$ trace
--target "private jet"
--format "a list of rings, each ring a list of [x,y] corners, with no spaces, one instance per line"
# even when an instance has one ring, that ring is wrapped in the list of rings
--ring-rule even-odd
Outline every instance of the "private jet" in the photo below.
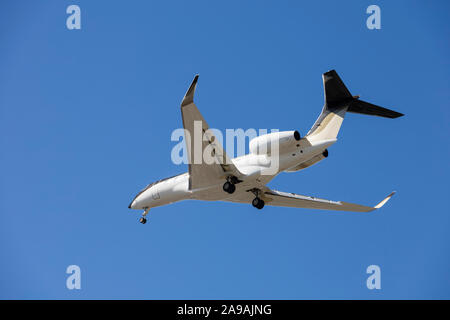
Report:
[[[339,201],[334,201],[287,192],[273,190],[266,186],[277,175],[282,172],[296,172],[309,167],[328,157],[328,148],[335,143],[345,115],[349,112],[388,118],[397,118],[403,116],[403,114],[366,102],[351,94],[335,70],[322,74],[325,100],[321,113],[309,132],[303,138],[297,130],[273,132],[253,138],[249,144],[249,154],[230,159],[194,103],[194,97],[199,75],[195,76],[181,103],[181,111],[188,161],[188,172],[151,183],[136,195],[129,205],[130,209],[144,210],[140,219],[141,224],[147,223],[146,217],[150,209],[183,200],[191,199],[209,201],[224,201],[249,204],[258,209],[262,209],[266,205],[273,206],[357,212],[370,212],[380,208],[393,196],[394,191],[374,207]],[[201,155],[207,149],[214,161],[192,161],[195,147],[191,146],[190,140],[195,126],[200,127],[203,134],[197,148]],[[273,164],[276,159],[276,168]]]

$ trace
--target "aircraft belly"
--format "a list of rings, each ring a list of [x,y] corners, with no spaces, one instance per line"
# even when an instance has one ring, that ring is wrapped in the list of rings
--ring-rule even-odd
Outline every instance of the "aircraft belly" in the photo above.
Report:
[[[219,184],[213,186],[192,191],[192,197],[193,199],[209,201],[214,201],[223,200],[231,197],[236,194],[244,192],[248,192],[248,190],[255,188],[260,188],[266,184],[276,176],[274,175],[262,175],[258,176],[254,176],[249,179],[248,176],[246,180],[244,177],[244,181],[236,184],[236,188],[235,192],[231,195],[227,193],[223,190],[223,184]]]

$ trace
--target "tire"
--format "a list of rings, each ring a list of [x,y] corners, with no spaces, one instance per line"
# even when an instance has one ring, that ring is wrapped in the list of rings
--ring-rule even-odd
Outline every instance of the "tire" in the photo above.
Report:
[[[264,202],[263,200],[257,197],[253,199],[252,204],[254,207],[258,209],[262,209],[263,208],[265,203]]]
[[[262,209],[263,208],[265,204],[263,200],[261,198],[257,207],[257,209]]]
[[[236,189],[235,185],[230,182],[228,182],[228,181],[224,183],[223,188],[224,191],[230,194],[234,193],[235,189]]]

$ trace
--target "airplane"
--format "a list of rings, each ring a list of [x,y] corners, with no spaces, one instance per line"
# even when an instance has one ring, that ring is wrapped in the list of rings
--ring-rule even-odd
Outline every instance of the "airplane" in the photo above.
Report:
[[[325,101],[320,115],[308,133],[302,138],[297,130],[291,131],[272,132],[252,139],[249,144],[249,154],[232,159],[229,158],[207,124],[194,102],[194,97],[199,75],[195,76],[181,103],[181,111],[187,147],[188,172],[154,182],[148,185],[136,195],[129,205],[130,209],[144,210],[139,221],[144,225],[147,221],[146,217],[150,209],[183,200],[191,199],[209,201],[224,201],[237,203],[252,204],[256,209],[261,209],[266,205],[273,206],[359,212],[370,212],[380,208],[396,193],[391,193],[374,207],[339,201],[326,200],[314,197],[273,190],[265,185],[281,172],[296,172],[309,167],[328,157],[328,148],[335,143],[345,115],[349,112],[388,118],[398,118],[404,114],[360,100],[358,95],[353,97],[335,70],[331,70],[322,75],[323,81]],[[201,127],[204,137],[199,143],[201,155],[206,148],[210,148],[213,159],[212,163],[190,161],[193,155],[186,133],[193,133],[195,123]],[[273,150],[267,146],[268,142],[278,146],[277,158],[278,164],[277,171],[271,167]]]

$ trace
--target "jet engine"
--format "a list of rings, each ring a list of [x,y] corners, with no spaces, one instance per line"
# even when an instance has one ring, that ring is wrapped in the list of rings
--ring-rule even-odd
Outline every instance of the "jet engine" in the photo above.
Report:
[[[281,153],[288,152],[297,148],[301,137],[299,132],[295,130],[296,131],[291,131],[273,132],[268,134],[262,135],[251,140],[249,146],[249,151],[254,154],[270,154],[274,151],[278,149],[278,152]]]

